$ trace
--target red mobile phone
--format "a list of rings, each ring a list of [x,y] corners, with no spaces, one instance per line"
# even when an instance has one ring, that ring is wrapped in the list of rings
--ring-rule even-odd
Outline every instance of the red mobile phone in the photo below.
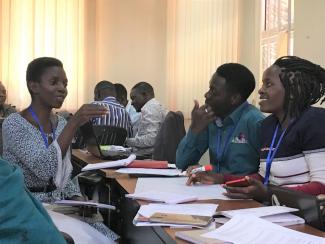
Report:
[[[225,182],[226,187],[227,186],[234,187],[245,187],[249,185],[249,184],[246,178],[243,178],[235,180]]]

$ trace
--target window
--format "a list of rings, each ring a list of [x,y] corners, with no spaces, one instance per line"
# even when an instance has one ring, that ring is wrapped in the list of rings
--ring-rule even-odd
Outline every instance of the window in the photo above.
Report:
[[[261,53],[262,51],[261,60],[262,70],[264,70],[270,66],[278,57],[286,55],[293,55],[293,39],[294,27],[293,23],[294,15],[294,0],[262,0],[262,20],[261,45]]]

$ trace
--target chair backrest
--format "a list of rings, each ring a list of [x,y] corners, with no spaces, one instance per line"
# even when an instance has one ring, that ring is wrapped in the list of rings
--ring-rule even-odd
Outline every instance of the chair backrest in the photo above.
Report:
[[[174,112],[170,111],[166,116],[164,122],[163,122],[156,138],[153,154],[153,160],[166,160],[170,163],[175,163],[176,159],[176,151],[179,143],[186,133],[184,125],[184,117],[181,111]]]
[[[87,123],[81,127],[80,128],[81,133],[84,138],[86,142],[92,139],[96,138],[96,141],[98,145],[117,145],[121,146],[124,145],[127,135],[127,130],[124,128],[117,127],[113,126],[99,125],[92,125],[91,123]]]
[[[98,157],[105,159],[109,159],[110,157],[103,154],[100,148],[100,145],[114,145],[123,146],[127,136],[127,132],[126,129],[117,127],[109,126],[94,126],[90,123],[87,123],[80,127],[81,133],[85,141],[86,147],[89,152]]]
[[[325,231],[324,220],[320,210],[322,201],[319,200],[316,196],[310,195],[300,191],[289,189],[289,188],[270,185],[268,189],[270,193],[270,198],[269,200],[272,205],[283,205],[285,206],[299,209],[299,211],[293,213],[305,219],[306,223],[320,230]]]
[[[127,130],[124,128],[117,127],[113,126],[103,126],[93,125],[93,131],[97,139],[98,144],[101,145],[116,145],[123,146],[127,137]]]

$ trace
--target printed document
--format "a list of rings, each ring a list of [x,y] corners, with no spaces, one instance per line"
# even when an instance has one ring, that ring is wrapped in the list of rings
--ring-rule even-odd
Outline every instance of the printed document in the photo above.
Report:
[[[221,214],[227,217],[228,218],[216,218],[215,221],[219,223],[226,223],[231,218],[237,215],[242,214],[248,214],[263,218],[265,220],[284,226],[286,226],[305,223],[305,220],[302,218],[292,214],[289,212],[293,212],[298,211],[298,209],[286,207],[287,206],[266,206],[262,207],[242,209],[241,209],[225,211],[221,211],[220,214]]]
[[[213,231],[202,235],[202,237],[211,238],[231,242],[235,244],[272,244],[276,243],[287,244],[325,244],[325,239],[320,237],[315,236],[292,230],[288,228],[277,225],[265,220],[252,215],[246,215],[237,215],[227,222],[227,223]]]
[[[136,194],[142,193],[150,191],[158,191],[158,192],[162,190],[167,193],[171,193],[183,195],[194,196],[199,200],[219,199],[224,200],[231,200],[222,194],[227,191],[220,185],[213,185],[195,184],[191,186],[186,186],[187,177],[164,178],[160,177],[156,177],[154,178],[138,178],[136,186],[135,193]]]
[[[142,200],[158,202],[164,202],[168,204],[175,204],[193,201],[197,200],[197,197],[193,195],[187,195],[171,193],[158,191],[149,191],[147,192],[131,194],[126,194],[125,196],[129,198]]]
[[[224,211],[221,211],[221,214],[227,217],[231,218],[239,214],[248,214],[253,215],[257,217],[267,216],[280,214],[298,211],[299,210],[295,208],[291,208],[284,206],[266,206],[262,207],[252,208],[240,209]]]

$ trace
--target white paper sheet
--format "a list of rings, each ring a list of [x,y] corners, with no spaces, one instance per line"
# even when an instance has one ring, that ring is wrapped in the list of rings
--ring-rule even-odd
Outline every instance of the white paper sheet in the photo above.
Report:
[[[190,215],[211,216],[214,214],[218,206],[217,204],[157,204],[153,203],[146,205],[142,205],[139,210],[138,213],[139,214],[147,218],[148,218],[155,213],[159,212],[160,213],[182,214]]]
[[[136,194],[151,191],[156,191],[158,192],[162,190],[165,192],[178,194],[183,195],[196,196],[200,200],[218,199],[227,200],[231,200],[222,194],[227,191],[220,185],[209,185],[197,184],[190,186],[186,186],[187,177],[164,178],[160,178],[156,177],[154,178],[138,178],[135,191]]]
[[[82,169],[81,171],[87,171],[92,170],[109,168],[124,167],[126,166],[136,159],[136,155],[135,154],[131,154],[128,158],[114,161],[110,161],[99,163],[93,164],[89,164],[83,168]]]
[[[264,207],[251,208],[243,209],[231,210],[225,211],[221,211],[221,214],[227,217],[231,218],[239,214],[248,214],[253,215],[257,217],[267,216],[280,214],[285,213],[293,212],[298,211],[298,209],[286,207],[287,206],[266,206]]]
[[[180,176],[181,174],[181,170],[177,169],[159,169],[141,168],[122,168],[115,171],[119,173],[130,174],[137,174],[152,175],[171,176]]]
[[[282,226],[287,226],[299,224],[304,224],[305,222],[305,220],[304,219],[293,214],[288,213],[285,213],[281,214],[273,215],[269,216],[261,217],[262,218],[273,223],[278,224]]]
[[[325,244],[325,239],[320,237],[315,236],[299,232],[272,223],[252,215],[237,215],[230,220],[225,224],[217,229],[211,232],[201,235],[204,237],[217,239],[232,242],[235,244],[272,244],[276,243],[287,244]]]
[[[129,198],[159,202],[164,202],[168,204],[174,204],[188,202],[197,200],[197,197],[193,195],[189,195],[170,193],[158,191],[150,191],[146,192],[133,194],[126,194],[125,196]]]
[[[78,244],[107,244],[114,243],[116,242],[110,240],[101,233],[99,232],[88,224],[77,219],[49,210],[47,210],[51,218],[58,229],[68,234],[73,238],[75,243]]]
[[[91,202],[87,201],[83,201],[67,200],[57,200],[59,201],[55,201],[55,204],[63,205],[74,206],[85,206],[99,208],[115,210],[116,209],[115,206],[110,205],[106,204]]]
[[[288,213],[284,213],[282,214],[278,214],[269,216],[261,217],[263,219],[282,226],[287,226],[299,224],[304,224],[305,222],[306,221],[302,218],[292,214]],[[219,218],[215,218],[215,222],[218,223],[224,224],[230,220],[230,218],[224,217],[217,217]]]

